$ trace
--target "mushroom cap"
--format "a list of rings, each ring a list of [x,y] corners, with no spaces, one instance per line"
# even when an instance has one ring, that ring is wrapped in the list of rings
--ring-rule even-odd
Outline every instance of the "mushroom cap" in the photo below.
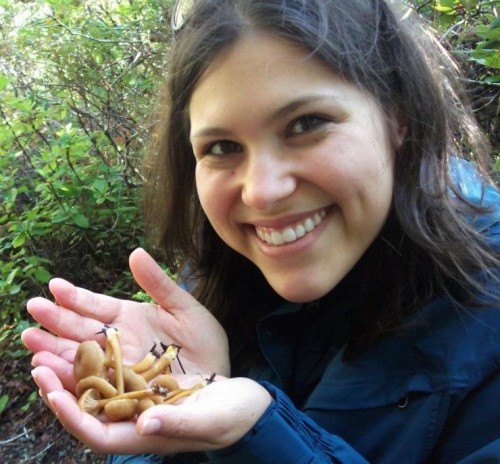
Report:
[[[98,391],[103,398],[110,398],[117,395],[117,391],[115,387],[105,379],[97,376],[90,376],[80,380],[77,384],[75,392],[77,397],[80,397],[86,390],[90,389],[94,389]]]
[[[119,399],[108,402],[104,407],[104,412],[107,418],[111,421],[124,421],[131,420],[136,414],[139,401],[136,399]]]
[[[127,392],[147,389],[147,383],[143,377],[139,374],[136,373],[130,368],[126,366],[123,370],[123,375],[125,392]],[[116,376],[114,371],[110,377],[110,381],[114,384],[116,384]]]
[[[104,356],[104,352],[96,340],[83,341],[78,347],[76,353],[73,368],[73,372],[76,379],[79,380],[91,376],[105,377]]]
[[[173,376],[166,374],[162,374],[164,375],[160,375],[153,380],[152,385],[154,386],[158,386],[166,389],[169,391],[173,391],[179,389],[179,386],[176,380]]]
[[[78,404],[81,410],[85,412],[94,416],[97,416],[101,409],[101,404],[100,402],[101,396],[98,390],[92,388],[85,391],[79,399]]]
[[[138,400],[137,413],[139,415],[143,413],[143,412],[151,407],[155,406],[157,403],[151,398],[143,398],[145,399]]]

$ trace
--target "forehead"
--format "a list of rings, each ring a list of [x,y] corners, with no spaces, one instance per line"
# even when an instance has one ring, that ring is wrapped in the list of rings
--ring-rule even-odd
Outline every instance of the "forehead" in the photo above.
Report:
[[[246,118],[246,123],[254,124],[258,120],[271,121],[279,108],[287,108],[294,101],[328,99],[353,110],[378,105],[373,97],[331,69],[305,49],[292,42],[271,35],[254,33],[245,35],[218,55],[204,72],[194,88],[188,108],[188,114],[192,135],[209,126],[229,127],[239,120]]]
[[[312,88],[319,92],[325,89],[331,90],[333,83],[342,81],[342,78],[303,48],[289,41],[271,35],[254,33],[244,36],[219,54],[206,69],[195,86],[189,105],[190,118],[202,113],[206,116],[206,111],[244,98],[247,104],[254,103],[248,100],[253,96],[257,100],[265,100],[266,106],[280,104],[282,100]]]

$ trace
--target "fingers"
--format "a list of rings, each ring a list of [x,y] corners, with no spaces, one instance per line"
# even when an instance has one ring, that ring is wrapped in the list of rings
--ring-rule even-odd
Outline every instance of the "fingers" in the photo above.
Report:
[[[49,352],[39,352],[32,357],[32,364],[35,368],[40,367],[49,368],[57,377],[65,390],[73,392],[75,391],[76,384],[76,380],[73,373],[73,364],[68,362]]]
[[[174,315],[177,310],[185,309],[188,307],[196,306],[201,308],[201,305],[187,292],[182,289],[167,276],[165,272],[144,249],[138,248],[131,253],[129,260],[130,268],[137,283],[160,305]]]
[[[65,307],[57,305],[46,299],[37,297],[27,301],[27,309],[34,319],[51,332],[65,338],[79,341],[83,341],[89,339],[96,339],[96,333],[101,329],[103,324],[107,323],[111,320],[103,314],[86,317],[85,311],[79,312],[75,312],[72,306],[69,310]],[[78,311],[82,310],[79,306]]]
[[[36,328],[28,328],[22,332],[21,339],[24,344],[31,352],[36,353],[43,351],[47,351],[53,353],[69,362],[73,362],[74,354],[78,346],[77,342],[63,338],[57,337],[43,330]]]
[[[60,278],[55,278],[50,281],[49,288],[55,299],[59,305],[70,309],[83,316],[98,320],[104,323],[108,323],[115,319],[122,309],[122,301],[109,296],[94,293],[88,290],[74,286],[70,283]]]

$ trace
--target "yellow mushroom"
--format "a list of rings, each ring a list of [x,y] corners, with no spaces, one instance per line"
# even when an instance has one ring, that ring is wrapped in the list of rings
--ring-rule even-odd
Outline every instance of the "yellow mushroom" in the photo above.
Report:
[[[91,341],[85,341],[80,344],[77,349],[73,367],[73,372],[76,379],[78,381],[84,378],[91,376],[105,377],[105,356],[103,351],[98,342],[93,340]]]
[[[158,391],[154,389],[149,389],[138,391],[124,393],[111,398],[102,398],[98,390],[94,389],[89,389],[83,393],[78,402],[81,409],[85,412],[96,416],[108,403],[121,399],[135,399],[137,400],[158,395]]]
[[[77,384],[75,392],[77,397],[80,397],[86,390],[90,389],[94,389],[98,391],[102,397],[106,398],[110,398],[116,396],[118,392],[116,388],[107,381],[106,379],[93,375],[80,380]]]
[[[125,366],[137,373],[141,373],[149,369],[157,359],[157,358],[154,353],[150,352],[148,352],[144,358],[140,361],[130,366]]]
[[[215,374],[211,374],[210,378],[205,379],[201,382],[200,382],[189,388],[180,388],[176,390],[170,391],[165,398],[163,402],[165,404],[173,404],[182,398],[189,396],[195,392],[205,387],[214,381]]]
[[[168,374],[162,374],[164,375],[160,375],[153,380],[152,385],[161,387],[169,391],[170,392],[179,389],[179,385],[174,377]]]
[[[111,421],[127,421],[133,419],[137,412],[139,400],[135,399],[117,399],[112,401],[111,401],[104,406],[104,412],[107,418]]]
[[[135,391],[139,390],[143,390],[148,388],[147,383],[143,377],[139,374],[134,372],[130,367],[124,366],[123,371],[124,388],[125,392]],[[112,372],[109,379],[111,383],[116,384],[116,372]]]
[[[119,342],[119,333],[118,329],[111,327],[105,327],[104,332],[106,336],[106,344],[105,363],[114,369],[118,394],[124,393],[123,368],[121,349]]]
[[[148,381],[156,377],[164,372],[177,357],[180,347],[174,344],[167,346],[164,352],[152,367],[141,374],[147,382]]]

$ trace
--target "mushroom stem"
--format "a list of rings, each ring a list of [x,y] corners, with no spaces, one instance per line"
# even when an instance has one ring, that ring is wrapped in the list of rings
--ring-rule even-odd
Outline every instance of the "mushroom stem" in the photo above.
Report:
[[[174,390],[168,393],[163,403],[166,404],[172,404],[176,402],[183,397],[189,396],[198,390],[202,389],[213,381],[212,379],[206,379],[191,387],[192,388]]]
[[[132,391],[117,395],[111,398],[105,398],[99,401],[105,404],[111,401],[121,399],[141,399],[158,395],[158,391],[155,389],[144,389],[146,390]]]
[[[117,328],[108,327],[105,332],[106,338],[113,357],[113,366],[115,371],[116,379],[116,385],[117,391],[119,395],[124,393],[124,388],[123,369],[121,349],[119,342],[119,332]]]
[[[176,359],[180,349],[177,345],[169,345],[164,352],[157,361],[150,369],[146,371],[141,374],[147,382],[161,373]]]
[[[141,373],[149,369],[157,359],[155,355],[151,352],[148,352],[144,358],[142,360],[135,364],[130,366],[126,366],[128,367],[132,370],[137,373]]]
[[[164,400],[163,404],[173,404],[183,397],[185,397],[189,396],[194,393],[197,389],[192,388],[194,389],[180,389],[172,392],[172,393],[176,393]]]
[[[109,383],[106,379],[96,376],[89,376],[79,381],[76,386],[75,392],[77,397],[80,397],[86,390],[90,389],[94,389],[98,391],[103,398],[109,398],[113,397],[117,395],[117,391],[115,387]]]

